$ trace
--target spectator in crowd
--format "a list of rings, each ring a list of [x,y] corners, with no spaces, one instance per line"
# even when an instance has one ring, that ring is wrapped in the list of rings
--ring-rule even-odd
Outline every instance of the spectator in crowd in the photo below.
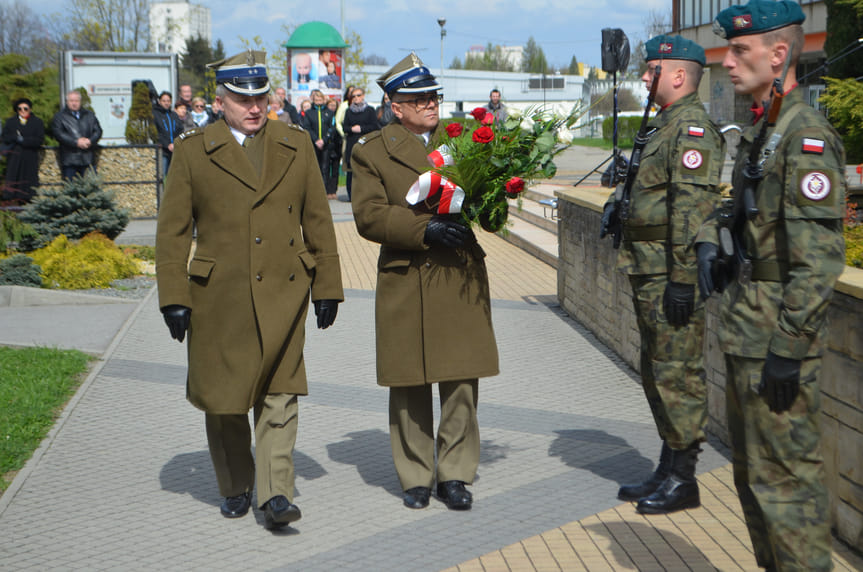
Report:
[[[179,92],[178,103],[184,103],[189,111],[192,107],[193,93],[191,85],[187,84],[184,84],[179,86]]]
[[[350,97],[350,103],[344,119],[343,130],[346,134],[344,155],[346,175],[346,186],[348,201],[351,201],[352,187],[351,153],[354,146],[361,136],[381,128],[375,110],[365,102],[365,94],[361,88],[355,88]]]
[[[44,122],[32,112],[32,102],[27,98],[17,98],[12,105],[14,115],[7,119],[2,129],[2,142],[7,161],[6,176],[2,199],[24,203],[29,202],[36,195],[35,187],[39,186],[39,152],[44,141]]]
[[[284,111],[288,113],[292,123],[298,125],[300,124],[300,118],[299,113],[294,105],[290,101],[287,95],[285,88],[281,87],[275,89],[275,93],[282,101]]]
[[[497,88],[490,91],[490,102],[484,107],[494,115],[496,123],[500,123],[506,121],[507,115],[506,106],[501,103],[501,93]]]
[[[59,155],[62,180],[69,180],[75,176],[83,176],[88,169],[96,170],[94,162],[94,150],[102,135],[102,129],[96,115],[91,111],[82,107],[82,96],[78,90],[72,90],[66,94],[66,106],[54,115],[51,124],[52,133],[59,143]]]
[[[318,161],[324,182],[328,179],[329,161],[329,148],[335,133],[333,113],[326,107],[326,98],[320,90],[313,90],[311,94],[312,98],[312,107],[305,113],[303,126],[308,132],[315,146]],[[327,197],[335,200],[336,194],[327,190]]]
[[[304,123],[304,118],[306,114],[312,107],[312,102],[307,98],[302,98],[300,102],[300,110],[299,112],[301,120],[300,123],[301,127]]]
[[[350,104],[350,96],[356,87],[350,84],[344,92],[342,100],[339,105],[335,115],[335,120],[337,131],[344,140],[345,134],[343,130],[344,117],[348,107]]]
[[[210,122],[210,116],[207,109],[205,100],[199,96],[192,99],[192,106],[189,111],[189,115],[194,123],[198,127],[202,127]]]
[[[174,105],[174,110],[182,125],[183,131],[186,131],[197,127],[188,111],[187,105],[182,101],[177,101]]]
[[[269,96],[269,111],[267,115],[268,119],[277,120],[287,123],[292,123],[291,119],[288,113],[283,110],[283,101],[274,93]]]
[[[158,135],[158,143],[162,147],[163,159],[162,163],[163,167],[163,176],[167,176],[174,148],[174,142],[177,136],[183,132],[183,128],[182,123],[178,116],[172,109],[172,97],[169,92],[163,91],[160,95],[157,103],[153,107],[154,120]]]
[[[384,93],[381,100],[381,104],[377,109],[376,113],[379,125],[382,127],[388,125],[394,119],[394,115],[392,111],[391,103],[388,94]]]
[[[221,101],[217,98],[212,102],[210,107],[208,111],[208,117],[207,124],[213,123],[219,120],[224,118],[224,113],[222,109]]]
[[[328,147],[328,162],[327,171],[325,175],[325,186],[328,197],[336,198],[339,178],[344,140],[335,127],[335,114],[337,110],[339,102],[333,98],[328,98],[326,106],[333,116],[332,131],[332,137]]]

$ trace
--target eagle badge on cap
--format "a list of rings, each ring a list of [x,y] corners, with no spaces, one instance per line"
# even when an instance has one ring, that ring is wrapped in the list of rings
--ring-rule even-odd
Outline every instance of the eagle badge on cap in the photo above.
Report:
[[[661,43],[659,47],[659,53],[665,54],[669,54],[672,53],[673,49],[673,44],[671,43]]]
[[[745,14],[734,17],[733,22],[734,29],[737,30],[751,28],[752,26],[752,16],[748,14]]]

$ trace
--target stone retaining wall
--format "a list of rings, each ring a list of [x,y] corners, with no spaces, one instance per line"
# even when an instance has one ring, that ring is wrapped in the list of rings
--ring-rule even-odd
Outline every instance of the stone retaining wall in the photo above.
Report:
[[[157,216],[157,177],[161,174],[157,172],[160,159],[160,149],[157,145],[125,146],[104,146],[97,150],[97,171],[106,183],[105,189],[115,192],[116,206],[129,209],[131,218],[149,218]],[[40,185],[60,184],[61,180],[57,148],[45,148],[40,165]]]
[[[863,270],[846,267],[835,292],[829,311],[830,333],[821,382],[823,443],[831,502],[832,526],[840,538],[859,549],[863,549],[863,322]],[[598,240],[602,207],[609,190],[572,189],[555,192],[559,199],[559,245],[558,296],[560,305],[635,369],[639,371],[640,341],[627,277],[615,269],[616,255],[611,239]],[[729,443],[725,410],[725,382],[724,359],[718,345],[717,299],[713,297],[707,304],[705,347],[705,363],[709,392],[709,413],[708,430],[725,443]]]

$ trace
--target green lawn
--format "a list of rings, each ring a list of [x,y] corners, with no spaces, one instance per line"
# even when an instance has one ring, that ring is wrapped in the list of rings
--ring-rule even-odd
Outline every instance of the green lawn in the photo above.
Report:
[[[0,493],[5,491],[17,471],[21,469],[53,425],[62,408],[81,383],[93,357],[75,350],[60,350],[45,348],[16,349],[0,346]]]

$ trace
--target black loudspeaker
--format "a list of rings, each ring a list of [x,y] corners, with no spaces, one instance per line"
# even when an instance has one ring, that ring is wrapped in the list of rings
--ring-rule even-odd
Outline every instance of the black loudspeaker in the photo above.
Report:
[[[630,48],[628,38],[621,29],[616,29],[606,28],[601,30],[602,34],[602,70],[611,73],[625,71],[628,66],[630,57]]]

